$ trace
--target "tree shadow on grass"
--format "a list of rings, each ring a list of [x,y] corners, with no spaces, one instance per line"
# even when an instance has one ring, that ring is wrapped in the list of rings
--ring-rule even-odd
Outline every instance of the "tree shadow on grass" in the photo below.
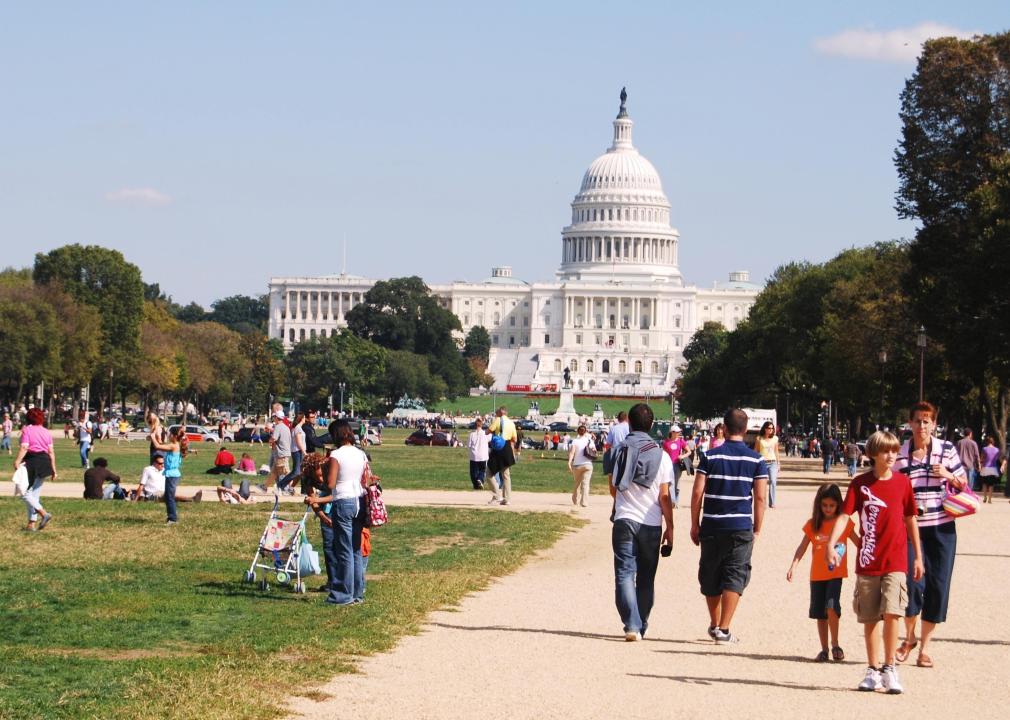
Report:
[[[623,635],[595,633],[555,629],[539,628],[529,628],[513,627],[502,625],[480,626],[455,625],[446,623],[434,622],[427,625],[449,629],[469,631],[494,631],[537,634],[546,634],[587,639],[596,639],[611,642],[626,642]],[[707,642],[658,638],[650,636],[646,642],[651,643],[657,642],[696,645],[711,645],[711,642]]]
[[[741,678],[726,678],[644,674],[645,673],[629,673],[629,676],[650,679],[668,680],[685,684],[710,686],[708,685],[747,685],[819,692],[825,691],[832,692],[850,692],[850,690],[836,687],[808,685],[793,683]]]

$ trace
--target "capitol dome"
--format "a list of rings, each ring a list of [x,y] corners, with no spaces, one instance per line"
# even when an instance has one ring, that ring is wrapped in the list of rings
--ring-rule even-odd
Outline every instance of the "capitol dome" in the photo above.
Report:
[[[633,123],[626,111],[626,93],[622,90],[621,110],[613,123],[613,143],[605,152],[594,160],[584,174],[580,188],[572,203],[572,222],[562,230],[562,263],[558,275],[563,279],[579,279],[605,275],[615,279],[636,279],[682,283],[677,261],[678,232],[670,226],[670,204],[663,191],[660,177],[654,166],[631,143]]]

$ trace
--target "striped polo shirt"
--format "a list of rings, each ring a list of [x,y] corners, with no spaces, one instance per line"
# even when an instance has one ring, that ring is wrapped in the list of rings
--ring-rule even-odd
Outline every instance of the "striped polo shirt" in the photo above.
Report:
[[[728,440],[716,449],[703,456],[696,472],[705,475],[705,484],[700,533],[705,536],[753,530],[753,484],[756,479],[768,479],[767,465],[760,455],[739,440]]]
[[[935,464],[941,464],[953,474],[967,481],[967,474],[954,444],[932,437],[928,457],[921,463],[912,458],[910,441],[902,445],[893,469],[902,472],[910,478],[917,506],[924,506],[924,513],[917,518],[920,527],[929,527],[953,522],[954,518],[945,512],[942,505],[946,492],[946,480],[932,472],[930,468]]]

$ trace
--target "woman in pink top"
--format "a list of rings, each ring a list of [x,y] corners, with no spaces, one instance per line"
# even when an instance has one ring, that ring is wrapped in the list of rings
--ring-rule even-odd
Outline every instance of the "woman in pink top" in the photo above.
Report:
[[[41,530],[48,524],[52,516],[45,511],[40,501],[41,486],[47,477],[57,478],[56,465],[52,437],[48,429],[43,426],[44,414],[39,408],[33,408],[27,411],[26,423],[21,432],[19,452],[14,462],[15,471],[24,462],[28,472],[28,489],[22,496],[27,507],[28,517],[28,524],[26,529],[30,531]]]
[[[713,435],[709,447],[709,451],[716,449],[725,442],[725,428],[723,423],[718,423],[713,430]]]

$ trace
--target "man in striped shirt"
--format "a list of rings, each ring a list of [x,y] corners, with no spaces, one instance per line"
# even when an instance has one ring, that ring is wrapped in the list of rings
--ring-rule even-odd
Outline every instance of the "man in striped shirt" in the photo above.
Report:
[[[739,409],[732,409],[723,418],[726,434],[726,442],[705,455],[696,471],[692,495],[691,515],[692,519],[691,540],[701,547],[698,576],[702,594],[706,597],[710,617],[709,636],[719,644],[733,644],[738,640],[730,631],[730,625],[742,594],[750,579],[752,548],[762,526],[767,494],[768,470],[763,459],[743,442],[748,420],[746,413]]]

